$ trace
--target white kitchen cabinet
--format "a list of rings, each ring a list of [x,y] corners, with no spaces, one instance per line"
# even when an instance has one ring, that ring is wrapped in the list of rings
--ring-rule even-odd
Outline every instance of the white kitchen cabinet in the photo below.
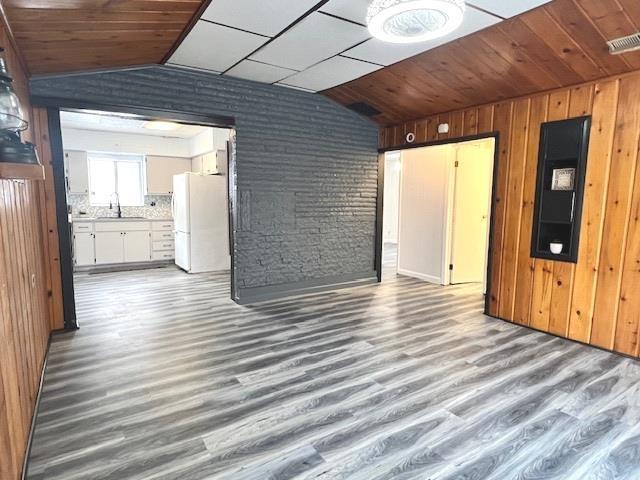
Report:
[[[95,237],[95,262],[97,265],[108,264],[124,263],[124,236],[122,232],[108,231],[99,231],[96,228]]]
[[[187,158],[157,156],[146,156],[146,193],[149,195],[171,195],[173,188],[173,176],[179,174],[192,171],[192,161]]]
[[[128,232],[124,232],[124,262],[143,262],[151,260],[151,250],[150,235],[149,231],[130,231]]]
[[[74,261],[76,266],[87,266],[95,264],[94,234],[90,232],[78,232],[74,234]]]
[[[64,151],[65,169],[67,181],[67,187],[70,194],[89,194],[89,173],[87,152],[81,151],[69,151]]]
[[[206,175],[218,174],[225,171],[226,161],[226,150],[219,150],[217,151],[213,151],[197,156],[192,159],[192,171],[195,173],[200,173]]]

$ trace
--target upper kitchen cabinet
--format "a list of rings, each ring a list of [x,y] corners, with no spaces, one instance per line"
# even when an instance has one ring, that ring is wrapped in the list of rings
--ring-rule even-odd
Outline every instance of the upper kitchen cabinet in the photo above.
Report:
[[[89,191],[89,178],[88,169],[87,152],[81,151],[65,150],[64,155],[65,171],[66,175],[68,192],[72,194],[87,194]]]
[[[191,160],[187,158],[159,156],[146,156],[146,193],[149,195],[168,195],[172,194],[173,186],[173,176],[179,174],[191,171]]]
[[[192,158],[192,172],[199,173],[206,175],[216,174],[224,172],[225,165],[221,163],[221,159],[226,159],[226,151],[222,150],[209,152]]]

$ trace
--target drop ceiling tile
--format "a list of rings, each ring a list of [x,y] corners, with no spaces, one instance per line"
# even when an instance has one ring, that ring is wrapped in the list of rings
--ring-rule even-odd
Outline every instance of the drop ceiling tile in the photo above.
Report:
[[[467,5],[473,5],[498,15],[505,18],[509,18],[550,2],[552,0],[469,0]]]
[[[212,70],[220,72],[224,71],[254,51],[269,40],[265,37],[256,35],[202,21],[198,21],[170,59],[170,63],[191,67]]]
[[[397,44],[387,43],[374,38],[343,53],[343,55],[349,57],[384,65],[389,65],[431,49],[467,35],[500,22],[500,20],[496,17],[474,9],[468,8],[465,14],[462,25],[455,31],[444,37],[425,42],[414,44]]]
[[[367,28],[327,16],[316,12],[309,16],[304,20],[253,55],[251,59],[274,65],[297,70],[304,70],[312,65],[335,55],[368,38],[369,33]]]
[[[233,27],[263,35],[272,36],[276,35],[317,4],[317,0],[214,0],[204,12],[201,18]]]
[[[347,82],[355,79],[379,69],[383,67],[360,61],[346,58],[337,55],[302,72],[296,74],[282,81],[281,84],[317,91],[324,90]]]
[[[321,12],[324,12],[366,25],[366,16],[369,4],[371,3],[371,0],[331,0],[320,9]]]
[[[234,67],[225,74],[240,78],[266,83],[274,83],[298,72],[294,70],[287,69],[250,60],[245,60]]]

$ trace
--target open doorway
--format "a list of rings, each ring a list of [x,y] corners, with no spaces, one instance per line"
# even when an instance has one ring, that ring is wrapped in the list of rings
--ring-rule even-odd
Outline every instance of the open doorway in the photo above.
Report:
[[[197,274],[216,274],[217,284],[230,284],[231,257],[229,168],[234,171],[229,152],[233,151],[234,129],[181,120],[93,110],[70,109],[59,111],[60,135],[63,163],[64,191],[55,190],[57,195],[64,195],[67,207],[67,221],[64,226],[69,232],[74,289],[77,298],[78,284],[104,287],[105,293],[113,286],[131,281],[132,273],[164,269],[176,281]]]
[[[493,175],[496,143],[494,137],[481,139],[414,148],[385,153],[385,179],[383,233],[383,280],[399,274],[442,285],[477,283],[486,294]]]

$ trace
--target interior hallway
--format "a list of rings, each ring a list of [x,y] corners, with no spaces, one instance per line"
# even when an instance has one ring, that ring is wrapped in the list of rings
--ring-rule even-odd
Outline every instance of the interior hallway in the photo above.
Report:
[[[597,479],[640,478],[640,365],[635,361],[485,317],[478,286],[441,287],[400,276],[384,283],[242,307],[228,300],[228,275],[206,274],[189,276],[173,268],[123,273],[79,276],[76,283],[80,331],[53,337],[27,478],[34,480],[265,479],[509,479],[514,478]]]

